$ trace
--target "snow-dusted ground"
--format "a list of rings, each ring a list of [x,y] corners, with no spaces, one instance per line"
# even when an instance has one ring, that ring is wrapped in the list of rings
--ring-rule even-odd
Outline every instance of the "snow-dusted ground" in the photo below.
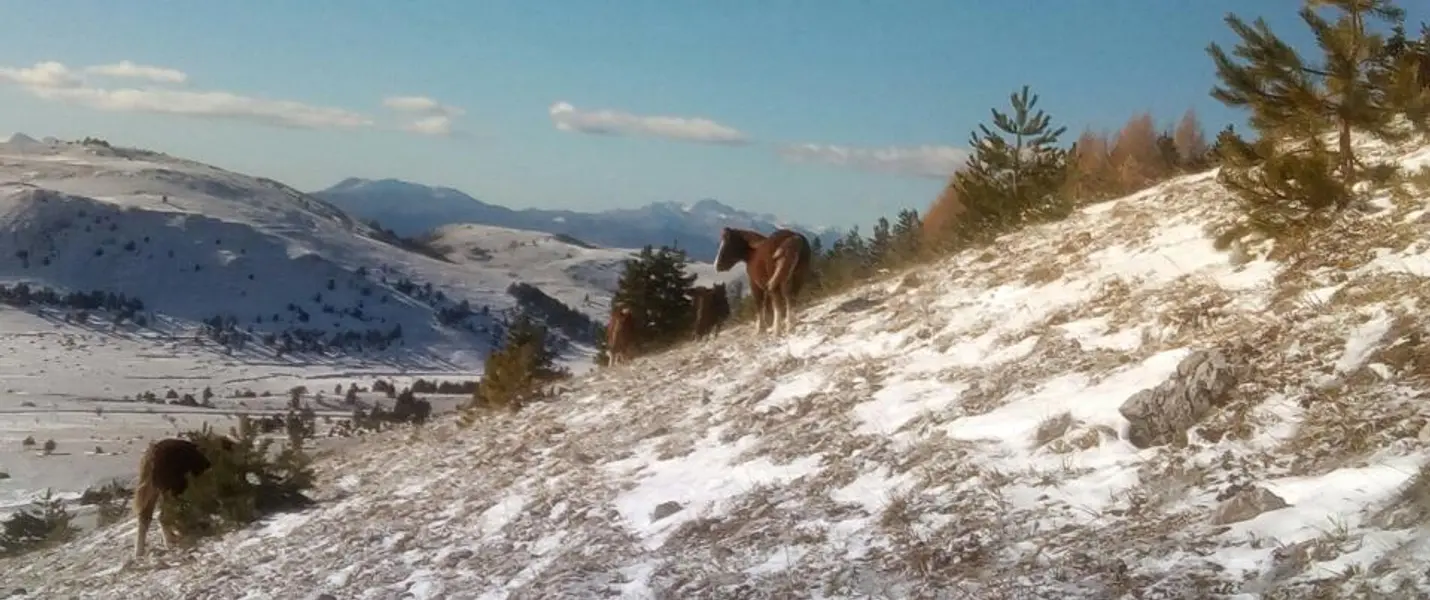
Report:
[[[464,431],[449,420],[419,432],[372,437],[320,463],[319,506],[128,568],[119,567],[132,542],[132,521],[87,535],[74,543],[0,564],[6,586],[23,587],[34,597],[151,598],[637,598],[940,597],[997,598],[1303,598],[1353,592],[1410,598],[1430,594],[1424,561],[1430,558],[1430,494],[1416,477],[1430,453],[1425,307],[1430,303],[1430,227],[1424,195],[1383,199],[1377,211],[1292,251],[1255,243],[1218,252],[1212,240],[1226,226],[1227,198],[1208,173],[1089,207],[1068,220],[1005,237],[995,250],[971,251],[870,284],[805,309],[791,338],[753,340],[750,325],[728,329],[718,339],[584,376],[553,402],[486,417]],[[1190,351],[1240,342],[1257,351],[1254,375],[1178,443],[1140,450],[1129,444],[1119,407],[1131,394],[1165,381]],[[1227,525],[1212,520],[1226,499],[1258,486],[1288,504]]]
[[[281,184],[166,155],[124,148],[100,148],[17,136],[0,147],[0,285],[27,284],[65,292],[103,290],[142,299],[145,325],[112,323],[110,312],[92,311],[83,324],[66,320],[76,311],[49,306],[16,307],[0,302],[0,474],[0,512],[45,488],[70,495],[111,476],[130,476],[146,440],[195,427],[205,419],[222,428],[228,411],[274,408],[295,384],[329,392],[334,384],[370,385],[377,377],[404,383],[419,377],[457,381],[477,378],[490,342],[485,315],[471,317],[475,331],[442,325],[435,317],[438,309],[466,299],[474,309],[504,310],[516,304],[506,288],[521,280],[602,321],[624,257],[633,250],[585,248],[543,234],[493,228],[463,229],[442,242],[455,245],[452,264],[393,246],[336,208]],[[279,354],[256,343],[232,352],[196,332],[200,321],[218,315],[232,316],[256,337],[293,326],[332,331],[401,328],[404,342],[388,350],[340,354]],[[145,392],[198,393],[211,386],[219,411],[125,402]],[[21,450],[20,441],[31,434],[40,442],[53,436],[62,450],[45,458]],[[397,289],[403,278],[446,295],[445,304],[436,304]],[[588,370],[591,349],[579,345],[563,359],[575,373]],[[228,400],[243,389],[275,394],[275,402]],[[492,262],[465,260],[474,246],[492,248]],[[361,316],[325,311],[361,308]]]

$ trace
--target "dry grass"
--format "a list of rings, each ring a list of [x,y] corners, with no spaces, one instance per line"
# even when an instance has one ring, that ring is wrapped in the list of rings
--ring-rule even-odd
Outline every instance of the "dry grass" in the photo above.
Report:
[[[1425,463],[1396,495],[1394,499],[1373,516],[1372,521],[1378,525],[1390,529],[1404,529],[1421,525],[1430,519],[1430,463]]]
[[[1025,271],[1021,280],[1025,285],[1032,286],[1037,286],[1047,284],[1058,280],[1063,277],[1064,273],[1063,267],[1054,260],[1048,260],[1033,267]]]
[[[1387,398],[1377,389],[1349,385],[1309,392],[1303,404],[1307,409],[1304,418],[1293,437],[1285,443],[1285,451],[1293,457],[1292,472],[1298,475],[1317,475],[1348,465],[1388,446],[1397,440],[1416,437],[1425,424],[1423,410],[1418,401]]]
[[[1042,447],[1063,436],[1078,423],[1069,411],[1060,413],[1043,419],[1033,433],[1032,444],[1034,448]]]

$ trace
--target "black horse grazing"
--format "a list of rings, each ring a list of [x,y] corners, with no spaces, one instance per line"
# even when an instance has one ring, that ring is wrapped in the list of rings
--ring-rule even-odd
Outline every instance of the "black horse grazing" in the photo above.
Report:
[[[696,287],[692,292],[695,308],[695,339],[699,340],[708,336],[717,337],[723,323],[730,315],[731,311],[727,291],[724,283],[719,283],[710,288],[702,287]]]
[[[187,487],[187,476],[199,477],[213,465],[197,444],[191,441],[177,438],[167,438],[150,444],[142,458],[139,469],[139,479],[133,497],[135,514],[138,520],[138,528],[135,546],[135,557],[142,557],[146,552],[146,537],[161,495],[181,495]],[[173,547],[177,541],[177,534],[160,520],[166,547]],[[225,437],[221,442],[224,451],[233,450],[233,442]]]
[[[770,310],[774,334],[788,333],[793,327],[792,303],[808,277],[812,262],[812,251],[809,242],[802,234],[786,229],[779,229],[766,236],[753,231],[726,227],[722,229],[721,239],[714,265],[718,272],[726,272],[739,262],[744,262],[751,292],[757,308],[757,332],[766,332],[766,308]]]

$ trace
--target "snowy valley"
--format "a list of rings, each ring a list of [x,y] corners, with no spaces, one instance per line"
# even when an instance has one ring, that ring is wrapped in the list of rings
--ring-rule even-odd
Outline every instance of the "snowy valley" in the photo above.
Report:
[[[518,305],[509,287],[522,282],[603,324],[623,261],[637,251],[598,247],[550,234],[479,226],[453,226],[425,242],[396,238],[361,223],[331,205],[279,183],[167,155],[97,142],[74,143],[16,135],[0,149],[0,390],[0,515],[50,487],[67,498],[111,476],[130,476],[147,439],[195,428],[205,420],[226,428],[236,413],[281,410],[289,389],[300,385],[324,392],[381,378],[403,385],[415,379],[466,381],[480,377],[482,362],[500,331],[502,314]],[[214,396],[209,407],[139,402],[142,394],[199,396],[207,388]],[[590,367],[591,339],[570,339],[563,360],[576,373]],[[349,416],[352,407],[318,394],[315,407],[324,418]],[[47,456],[19,444],[22,439],[55,440],[60,450]],[[705,279],[716,275],[708,262],[690,266]],[[438,397],[439,413],[461,400]]]
[[[134,529],[132,520],[87,534],[77,541],[0,564],[4,584],[35,597],[292,598],[923,598],[1211,598],[1422,597],[1429,593],[1430,495],[1422,469],[1430,453],[1425,307],[1430,306],[1430,216],[1424,191],[1379,199],[1373,209],[1299,248],[1221,242],[1234,212],[1213,171],[1178,178],[1137,194],[1088,206],[1064,221],[1009,234],[993,248],[967,251],[804,307],[791,338],[757,339],[748,324],[727,329],[718,339],[579,376],[555,399],[460,428],[452,419],[354,441],[320,462],[319,506],[125,568]],[[345,287],[356,264],[374,264],[420,275],[453,297],[497,301],[484,287],[462,287],[474,263],[509,269],[498,247],[474,251],[468,240],[489,234],[464,225],[439,232],[452,264],[398,252],[319,204],[305,206],[275,186],[269,205],[224,202],[218,189],[169,194],[173,209],[153,197],[170,189],[131,176],[130,161],[107,158],[86,178],[50,174],[80,161],[69,154],[19,158],[8,152],[5,167],[56,193],[10,184],[7,223],[37,223],[0,240],[0,244],[82,235],[105,256],[54,257],[51,264],[140,294],[165,280],[113,258],[138,231],[203,230],[188,243],[222,238],[223,247],[181,248],[182,264],[164,263],[165,246],[140,250],[171,270],[200,264],[192,283],[167,284],[154,310],[196,319],[227,305],[223,296],[288,284],[297,298],[323,291],[318,279],[285,280],[284,264],[322,260]],[[30,354],[66,375],[92,347],[59,356],[37,317],[30,326],[7,325],[12,357]],[[458,348],[464,337],[427,323],[430,309],[402,301],[379,312],[431,348]],[[572,294],[601,280],[600,251],[581,249],[540,275]],[[216,356],[206,362],[172,356],[154,362],[191,381],[254,376]],[[1149,420],[1138,402],[1182,396],[1195,399],[1179,422]],[[1430,149],[1397,151],[1411,170],[1430,164]],[[73,226],[41,236],[52,212],[69,216]],[[8,376],[6,383],[37,394],[47,383]],[[243,275],[261,257],[267,269],[249,289]],[[143,187],[97,189],[97,181],[145,181]],[[138,372],[138,362],[116,362],[113,372]],[[101,385],[105,377],[85,372],[79,385]]]

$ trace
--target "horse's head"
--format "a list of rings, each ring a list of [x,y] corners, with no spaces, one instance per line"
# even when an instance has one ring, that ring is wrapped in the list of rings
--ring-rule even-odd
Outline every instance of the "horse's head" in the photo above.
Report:
[[[745,236],[739,231],[725,226],[721,231],[720,243],[717,249],[714,265],[717,272],[724,272],[729,270],[737,263],[745,260],[750,249],[749,243]]]

